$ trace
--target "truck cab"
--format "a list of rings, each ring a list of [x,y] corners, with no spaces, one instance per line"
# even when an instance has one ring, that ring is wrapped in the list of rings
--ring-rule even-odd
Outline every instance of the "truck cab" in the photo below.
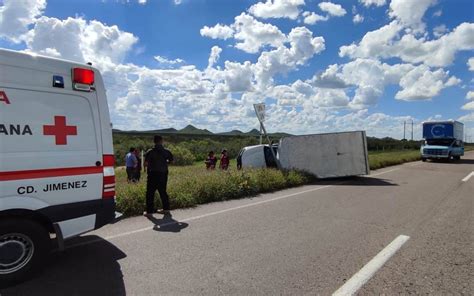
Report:
[[[447,121],[443,122],[427,122],[423,123],[423,136],[424,140],[420,149],[420,152],[422,161],[426,161],[428,159],[442,159],[450,161],[453,160],[458,160],[464,155],[463,130],[463,124],[456,121]]]
[[[240,169],[243,167],[248,168],[276,168],[277,166],[276,162],[270,149],[270,145],[266,144],[260,145],[248,146],[241,149],[237,157],[237,168]],[[277,155],[278,151],[278,144],[272,144],[275,155]]]

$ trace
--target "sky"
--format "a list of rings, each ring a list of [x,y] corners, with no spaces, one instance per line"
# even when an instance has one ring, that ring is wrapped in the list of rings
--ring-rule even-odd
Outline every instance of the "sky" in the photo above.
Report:
[[[414,139],[421,138],[421,122],[432,120],[459,120],[465,124],[465,134],[474,140],[474,0],[261,0],[101,0],[0,0],[0,47],[92,64],[100,70],[104,78],[113,127],[125,130],[146,130],[172,127],[182,128],[189,124],[216,132],[238,129],[244,131],[259,127],[252,104],[264,102],[266,106],[266,128],[271,132],[282,131],[297,134],[358,130],[366,130],[369,136],[403,138],[403,124],[407,121],[407,139],[414,121]]]

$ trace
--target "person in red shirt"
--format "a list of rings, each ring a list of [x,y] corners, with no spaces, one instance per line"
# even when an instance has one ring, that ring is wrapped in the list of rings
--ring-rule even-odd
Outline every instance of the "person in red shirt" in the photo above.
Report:
[[[229,166],[229,159],[228,155],[227,150],[224,149],[221,154],[220,164],[220,168],[223,170],[227,170]]]
[[[210,170],[214,170],[216,166],[217,160],[217,159],[213,151],[210,151],[207,158],[205,162],[206,166],[206,169]]]

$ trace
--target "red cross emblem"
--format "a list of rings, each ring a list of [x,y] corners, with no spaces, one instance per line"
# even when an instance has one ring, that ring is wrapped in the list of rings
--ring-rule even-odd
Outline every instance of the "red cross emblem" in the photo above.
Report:
[[[43,134],[46,135],[50,135],[55,136],[55,141],[56,145],[67,145],[67,136],[72,135],[77,135],[77,126],[67,126],[66,123],[66,117],[64,116],[54,116],[54,125],[44,125],[43,128]]]

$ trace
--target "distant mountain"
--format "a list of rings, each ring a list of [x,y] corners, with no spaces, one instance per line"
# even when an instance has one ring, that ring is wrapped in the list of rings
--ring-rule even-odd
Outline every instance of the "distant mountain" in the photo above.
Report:
[[[161,133],[177,133],[178,131],[177,129],[173,128],[164,128],[166,129],[161,129],[155,130],[152,132]]]
[[[191,134],[208,135],[213,135],[213,133],[206,129],[200,129],[192,125],[187,125],[186,127],[182,129],[177,131],[177,133],[184,134]]]
[[[244,133],[247,135],[258,136],[260,135],[260,131],[256,129],[254,129],[250,130],[251,131]]]
[[[220,135],[235,135],[233,136],[240,135],[244,135],[244,133],[242,131],[238,130],[233,130],[229,132],[222,132],[217,134]]]
[[[200,129],[192,125],[188,125],[182,129],[178,130],[174,128],[170,128],[151,130],[140,131],[132,130],[125,131],[117,129],[113,129],[113,133],[138,134],[175,134],[190,135],[226,136],[251,136],[253,137],[261,135],[258,129],[253,129],[247,132],[243,132],[236,129],[228,132],[214,133],[206,129]],[[276,133],[269,133],[270,136],[279,138],[285,136],[289,136],[292,134],[278,132]]]
[[[174,128],[164,128],[166,129],[148,130],[141,131],[133,130],[129,130],[125,131],[117,129],[113,129],[113,132],[116,133],[125,133],[136,134],[134,133],[141,134],[165,134],[173,134],[178,133],[178,130]]]

